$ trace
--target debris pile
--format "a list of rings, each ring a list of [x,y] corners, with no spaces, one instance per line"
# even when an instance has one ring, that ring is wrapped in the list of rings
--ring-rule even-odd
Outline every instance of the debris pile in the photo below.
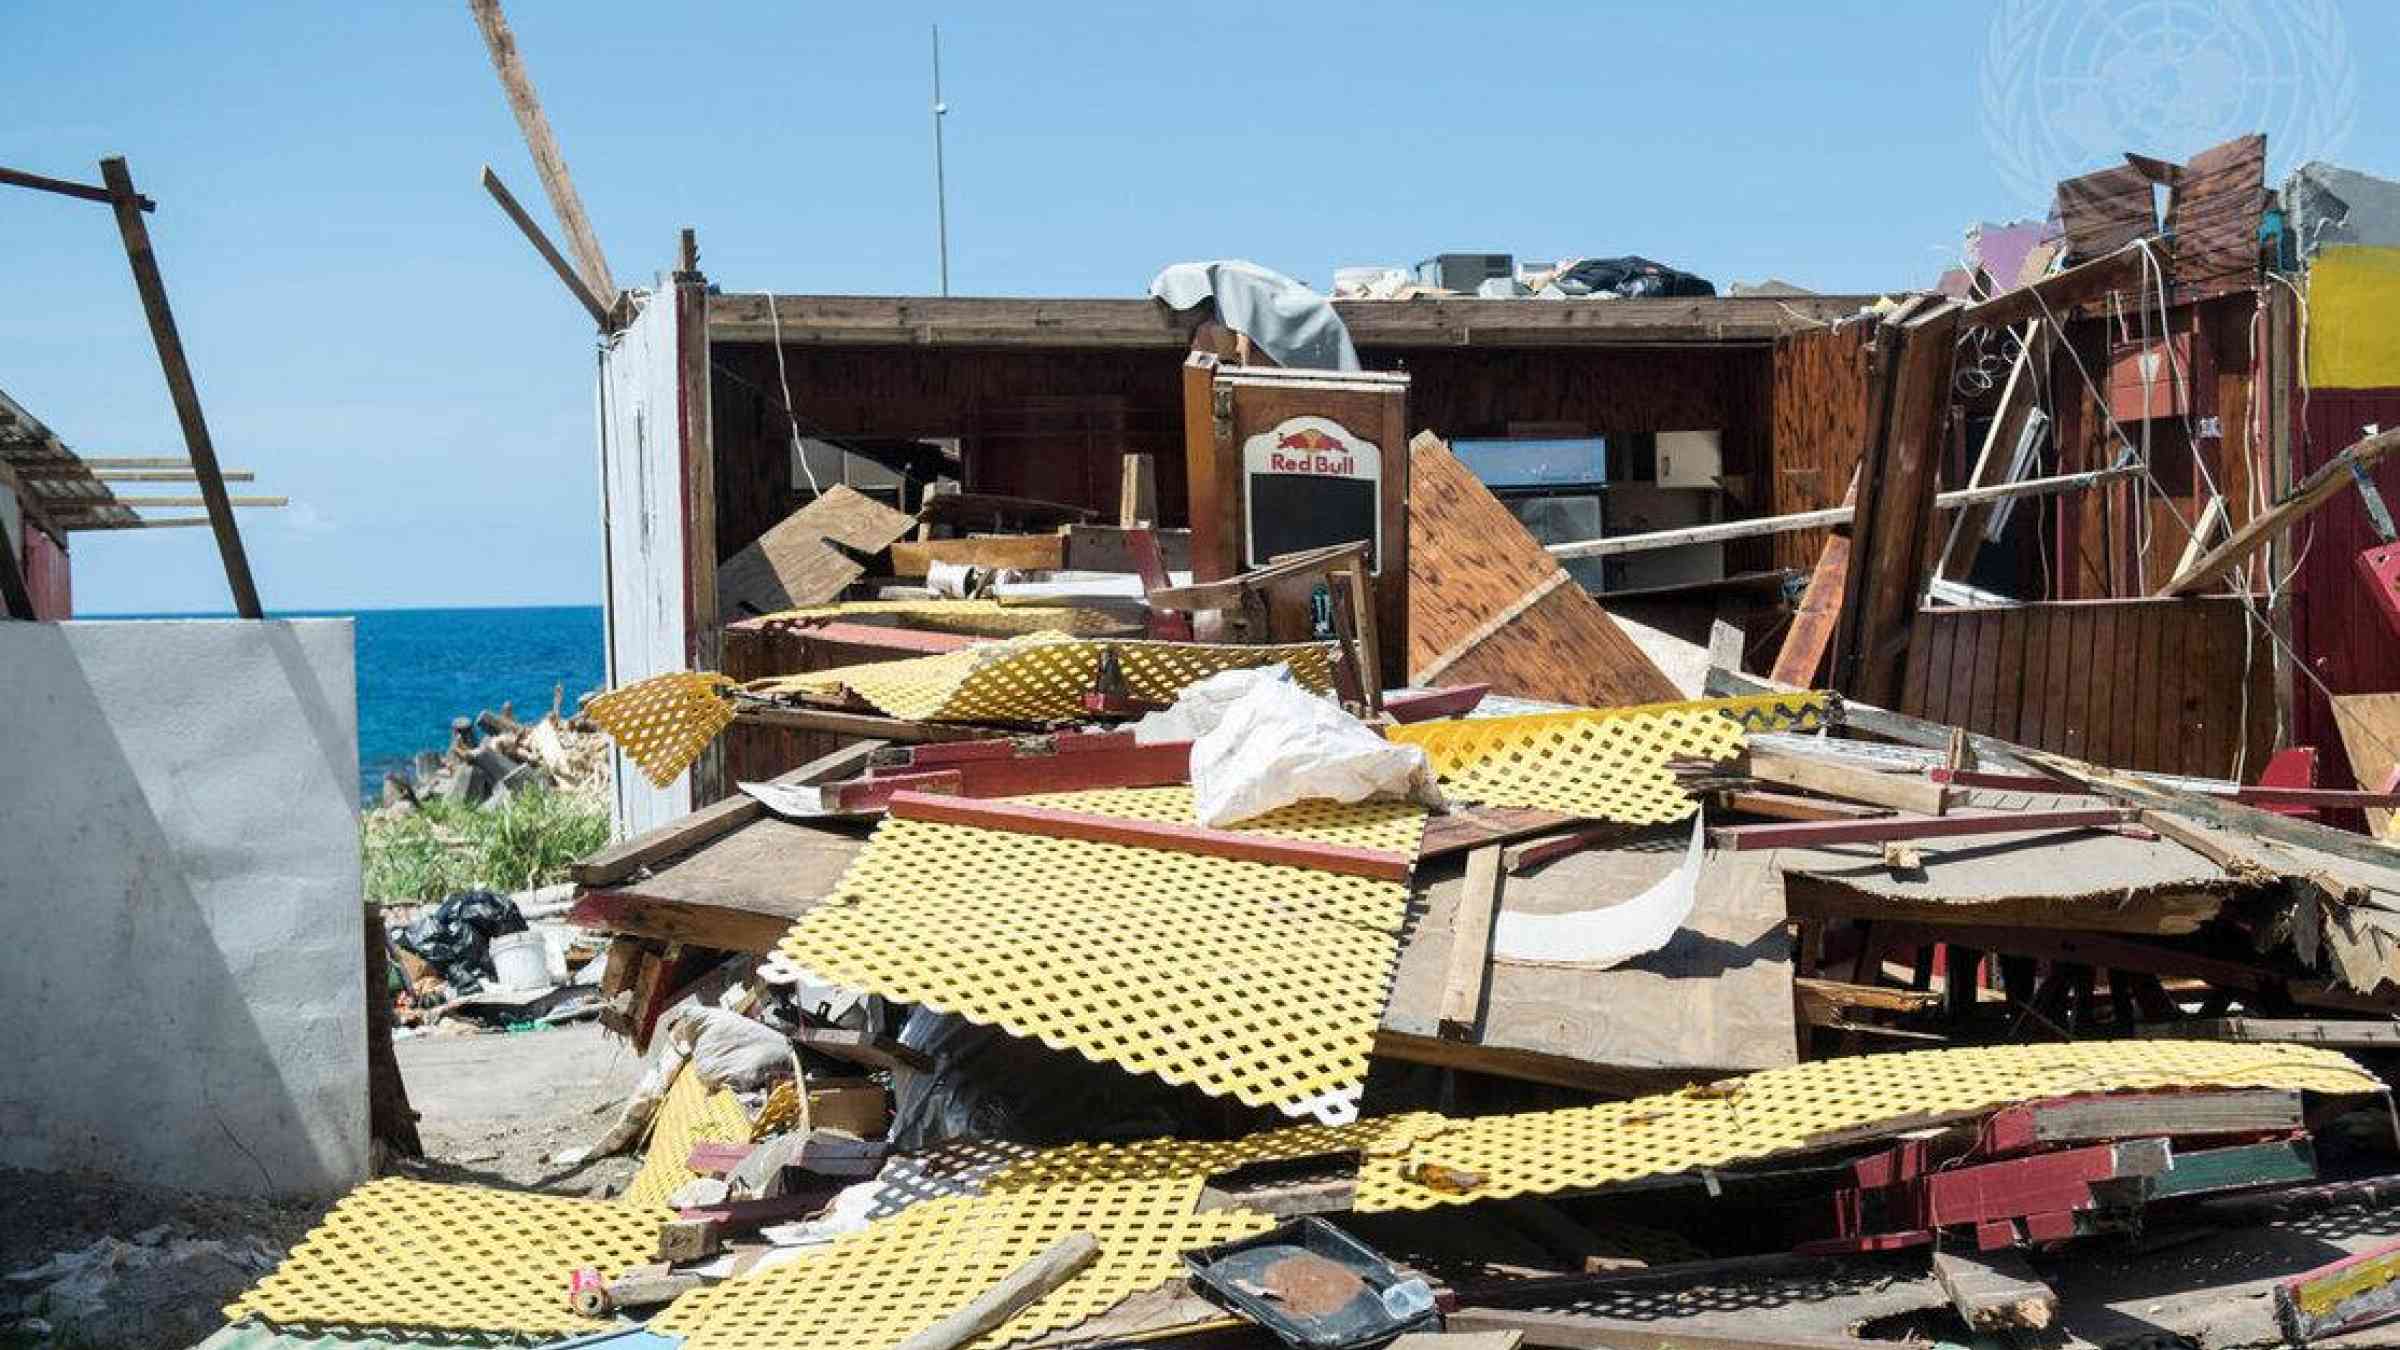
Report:
[[[382,810],[408,810],[426,798],[469,804],[506,801],[513,793],[529,790],[557,791],[603,803],[609,794],[609,762],[607,740],[585,714],[563,715],[564,687],[555,690],[552,708],[532,724],[518,721],[511,703],[452,721],[450,744],[440,752],[420,752],[406,774],[395,772],[385,775]]]

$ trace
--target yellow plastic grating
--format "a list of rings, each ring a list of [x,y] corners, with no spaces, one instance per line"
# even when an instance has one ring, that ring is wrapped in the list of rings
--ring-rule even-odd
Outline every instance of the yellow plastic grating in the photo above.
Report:
[[[2380,1092],[2382,1083],[2337,1052],[2314,1047],[2162,1040],[1962,1048],[1839,1058],[1768,1071],[1702,1088],[1586,1107],[1457,1121],[1400,1156],[1369,1159],[1361,1173],[1356,1207],[1363,1211],[1398,1210],[1599,1187],[1824,1147],[1836,1136],[1882,1126],[1896,1129],[1967,1117],[2014,1103],[2062,1095],[2190,1088],[2268,1088],[2339,1093]],[[1408,1168],[1429,1163],[1480,1175],[1482,1182],[1460,1193],[1435,1190],[1408,1178]]]
[[[619,1200],[635,1206],[664,1206],[674,1192],[697,1176],[687,1167],[691,1148],[697,1142],[743,1143],[751,1140],[753,1128],[745,1107],[729,1089],[710,1093],[688,1061],[679,1071],[655,1113],[644,1164]]]
[[[664,787],[700,756],[710,742],[733,720],[733,708],[725,695],[735,682],[715,673],[679,672],[657,676],[607,692],[589,701],[584,709],[656,786]]]
[[[752,694],[836,697],[845,689],[890,716],[918,720],[1039,723],[1083,719],[1082,696],[1094,689],[1103,650],[1115,653],[1130,692],[1137,698],[1167,703],[1192,682],[1225,671],[1289,662],[1296,682],[1318,693],[1330,689],[1332,644],[1252,646],[1130,641],[1083,641],[1055,633],[1042,633],[931,656],[764,678],[744,686]]]
[[[1725,759],[1741,749],[1747,732],[1822,726],[1830,695],[1794,694],[1497,718],[1437,720],[1389,728],[1388,738],[1424,748],[1441,778],[1460,795],[1489,805],[1540,808],[1583,817],[1637,824],[1666,823],[1687,818],[1696,806],[1667,766],[1675,758]]]
[[[896,1345],[985,1292],[1013,1270],[1077,1231],[1096,1237],[1100,1256],[1078,1275],[971,1345],[995,1348],[1065,1329],[1182,1273],[1182,1252],[1267,1231],[1276,1219],[1240,1209],[1193,1213],[1202,1184],[1194,1178],[1060,1188],[1003,1195],[930,1199],[827,1245],[820,1253],[683,1295],[649,1323],[651,1331],[685,1336],[683,1350],[855,1350]]]
[[[566,1306],[569,1272],[596,1265],[608,1279],[654,1257],[659,1226],[673,1212],[594,1201],[388,1178],[368,1181],[341,1200],[281,1264],[224,1310],[228,1320],[251,1316],[277,1326],[367,1328],[549,1338],[590,1333],[605,1324],[576,1315]]]
[[[1162,1138],[1126,1143],[1079,1144],[1043,1150],[1000,1169],[984,1185],[988,1192],[997,1193],[1106,1182],[1182,1177],[1210,1178],[1257,1164],[1291,1162],[1327,1154],[1385,1155],[1407,1148],[1422,1131],[1447,1128],[1449,1121],[1435,1113],[1414,1113],[1358,1121],[1345,1125],[1298,1125],[1220,1141]]]
[[[1409,903],[1405,885],[1324,871],[918,821],[886,820],[830,899],[797,922],[779,948],[790,961],[823,979],[942,1011],[1176,1084],[1337,1124],[1353,1119]]]
[[[1297,803],[1232,826],[1232,830],[1316,843],[1372,849],[1415,857],[1428,813],[1422,805],[1404,801],[1339,802],[1317,799]],[[1192,789],[1186,784],[1150,788],[1110,789],[1034,794],[1012,799],[1036,805],[1114,817],[1186,825],[1195,823]]]
[[[857,601],[781,611],[763,617],[758,623],[803,625],[859,617],[894,617],[911,627],[969,635],[1002,637],[1043,632],[1062,633],[1077,637],[1107,637],[1140,631],[1141,623],[1107,611],[1067,606],[1005,604],[992,599]]]
[[[799,1095],[793,1082],[787,1079],[778,1081],[769,1091],[749,1129],[749,1140],[756,1142],[787,1131],[800,1123]]]

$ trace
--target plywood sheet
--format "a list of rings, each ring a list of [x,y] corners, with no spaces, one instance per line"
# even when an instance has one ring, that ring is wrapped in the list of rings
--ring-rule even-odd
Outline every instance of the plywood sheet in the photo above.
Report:
[[[2334,718],[2356,779],[2363,788],[2379,789],[2389,780],[2396,765],[2400,765],[2400,692],[2336,696],[2332,701]],[[2394,811],[2378,809],[2366,812],[2372,833],[2381,838],[2393,838]]]
[[[844,547],[869,555],[881,552],[916,526],[914,517],[838,484],[782,521],[718,567],[718,611],[724,620],[826,603],[865,573],[864,564],[843,551]]]
[[[1793,1064],[1795,1045],[1790,957],[1781,883],[1768,854],[1713,852],[1703,864],[1698,900],[1684,927],[1665,947],[1607,971],[1492,962],[1485,1014],[1470,1040],[1488,1053],[1553,1057],[1608,1070],[1724,1074]],[[1500,909],[1507,914],[1555,914],[1587,909],[1630,896],[1670,874],[1681,859],[1689,829],[1677,825],[1617,848],[1581,852],[1505,881]],[[1388,1031],[1427,1038],[1438,1034],[1438,1008],[1461,878],[1449,875],[1423,887],[1425,911],[1400,963],[1383,1024]]]
[[[1560,564],[1438,438],[1422,433],[1410,444],[1409,669],[1420,672],[1448,657],[1437,674],[1443,683],[1488,682],[1500,693],[1593,707],[1665,702],[1681,697],[1672,683],[1594,600],[1573,583],[1553,584]]]

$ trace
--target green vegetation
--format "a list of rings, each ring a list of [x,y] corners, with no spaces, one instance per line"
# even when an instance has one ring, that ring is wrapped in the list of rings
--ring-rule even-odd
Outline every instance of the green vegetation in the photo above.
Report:
[[[506,893],[565,880],[568,863],[607,844],[610,826],[606,806],[575,795],[534,791],[513,794],[504,805],[478,807],[433,800],[403,814],[370,813],[361,824],[366,896],[377,903],[435,902],[458,890],[485,889]]]

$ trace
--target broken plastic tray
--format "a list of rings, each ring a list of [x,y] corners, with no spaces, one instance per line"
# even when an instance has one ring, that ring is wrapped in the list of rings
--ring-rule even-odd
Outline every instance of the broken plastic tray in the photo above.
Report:
[[[1381,1344],[1407,1331],[1439,1328],[1439,1314],[1427,1296],[1422,1310],[1396,1317],[1383,1300],[1387,1290],[1413,1281],[1372,1249],[1322,1219],[1306,1217],[1254,1236],[1185,1253],[1185,1262],[1203,1295],[1257,1322],[1286,1343],[1311,1350],[1353,1350]],[[1334,1301],[1352,1279],[1358,1287],[1348,1298]],[[1320,1274],[1313,1286],[1305,1282],[1312,1269]],[[1282,1284],[1281,1297],[1265,1292]],[[1276,1279],[1277,1267],[1284,1267],[1283,1279]]]

